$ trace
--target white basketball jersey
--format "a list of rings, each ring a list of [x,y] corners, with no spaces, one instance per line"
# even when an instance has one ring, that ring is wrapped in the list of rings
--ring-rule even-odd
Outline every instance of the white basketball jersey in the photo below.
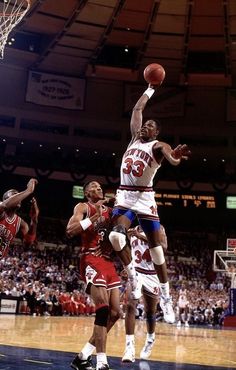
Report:
[[[134,263],[135,269],[139,272],[147,274],[156,274],[156,273],[150,254],[149,248],[147,242],[137,238],[138,237],[131,236],[130,241],[132,256],[132,258]],[[140,234],[145,235],[143,232]]]
[[[159,141],[155,140],[150,142],[143,142],[138,139],[128,147],[122,158],[121,171],[120,175],[121,183],[121,189],[125,189],[129,190],[133,188],[137,190],[141,190],[145,191],[145,188],[151,188],[153,185],[153,179],[157,171],[160,166],[156,161],[153,155],[153,146]]]

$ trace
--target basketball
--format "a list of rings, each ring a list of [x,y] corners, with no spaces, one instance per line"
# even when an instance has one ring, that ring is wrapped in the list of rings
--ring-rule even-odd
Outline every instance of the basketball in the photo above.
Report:
[[[154,85],[160,85],[163,81],[165,77],[165,71],[163,67],[160,64],[154,63],[150,64],[144,69],[144,79],[145,79],[147,83]]]

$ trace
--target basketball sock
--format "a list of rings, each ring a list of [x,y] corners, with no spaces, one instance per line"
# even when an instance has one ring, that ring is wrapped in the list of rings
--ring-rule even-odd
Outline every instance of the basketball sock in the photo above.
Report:
[[[101,366],[102,368],[102,365],[107,364],[107,358],[106,353],[104,353],[100,352],[102,353],[97,353],[96,359],[97,357],[97,363],[96,367],[98,370]]]
[[[147,341],[154,341],[155,339],[155,332],[153,333],[149,334],[151,333],[147,333],[146,338]]]
[[[167,283],[160,283],[160,285],[161,295],[165,298],[169,298],[170,295],[169,290],[169,282],[165,282]]]
[[[134,334],[132,335],[126,335],[126,347],[130,346],[134,347],[135,342],[134,338]]]
[[[88,342],[87,342],[83,348],[80,353],[81,353],[80,357],[82,360],[86,360],[89,356],[91,356],[94,351],[96,348],[95,346]]]

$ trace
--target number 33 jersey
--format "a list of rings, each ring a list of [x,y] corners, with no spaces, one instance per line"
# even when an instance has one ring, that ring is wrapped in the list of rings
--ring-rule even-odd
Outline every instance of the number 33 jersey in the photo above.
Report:
[[[143,142],[139,139],[130,145],[124,154],[122,160],[120,177],[121,181],[120,189],[127,190],[137,190],[144,191],[149,188],[153,187],[153,179],[157,171],[160,166],[156,161],[153,154],[153,146],[159,141],[155,140],[150,142]]]

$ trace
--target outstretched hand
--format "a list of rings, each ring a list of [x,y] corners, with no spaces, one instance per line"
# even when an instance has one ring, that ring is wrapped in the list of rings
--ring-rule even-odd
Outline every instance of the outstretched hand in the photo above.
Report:
[[[173,150],[171,154],[173,158],[178,159],[183,159],[188,160],[189,156],[191,155],[191,151],[190,150],[186,144],[180,144],[174,149]]]
[[[36,185],[38,184],[38,181],[36,179],[32,178],[31,178],[28,183],[27,185],[27,189],[28,189],[30,193],[33,193]]]
[[[99,216],[103,215],[102,214],[102,205],[104,205],[104,204],[109,202],[109,198],[103,198],[105,199],[101,199],[94,204],[94,205]]]
[[[30,216],[30,217],[32,221],[37,222],[38,220],[39,210],[36,199],[33,197],[31,201]]]

